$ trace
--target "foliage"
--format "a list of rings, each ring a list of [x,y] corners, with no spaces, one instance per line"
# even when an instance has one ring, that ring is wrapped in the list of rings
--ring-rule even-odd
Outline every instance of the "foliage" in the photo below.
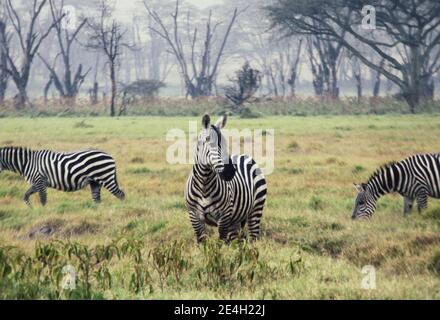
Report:
[[[392,114],[396,113],[403,114],[411,113],[408,106],[405,102],[390,98],[375,98],[358,100],[349,97],[338,100],[325,100],[313,98],[297,98],[280,99],[259,98],[247,103],[241,110],[240,114],[245,118],[253,118],[272,115],[307,116],[330,115],[347,115]],[[193,100],[174,98],[158,98],[154,99],[138,97],[134,99],[126,99],[125,105],[130,104],[130,108],[126,108],[123,113],[128,116],[198,116],[207,112],[214,114],[223,114],[227,103],[221,98],[212,98]],[[93,117],[107,115],[107,106],[102,100],[91,108],[89,99],[78,98],[74,109],[68,103],[58,99],[51,101],[46,105],[44,101],[32,100],[33,108],[26,108],[19,111],[15,110],[12,101],[7,99],[4,106],[0,110],[0,118],[9,117],[31,117],[35,118],[50,117],[80,117],[89,116]],[[417,113],[440,113],[440,104],[437,99],[418,106]],[[122,106],[124,97],[118,97],[118,104]]]
[[[232,104],[236,109],[243,105],[243,103],[249,100],[257,91],[260,86],[262,77],[260,71],[251,67],[249,63],[250,62],[246,62],[241,69],[236,72],[236,77],[230,80],[232,84],[225,88],[225,95]]]
[[[281,270],[276,267],[272,267],[262,260],[257,249],[244,242],[234,243],[229,247],[219,242],[206,242],[202,248],[203,260],[202,267],[191,271],[191,258],[187,255],[188,245],[183,242],[175,241],[168,244],[159,244],[148,251],[143,242],[130,238],[122,238],[106,245],[89,246],[75,242],[51,241],[47,243],[36,243],[34,253],[28,255],[14,247],[0,247],[0,282],[2,286],[1,299],[19,298],[24,299],[46,298],[51,299],[103,299],[106,290],[112,290],[115,283],[120,280],[111,270],[111,265],[117,262],[125,261],[132,265],[127,289],[136,294],[151,294],[157,286],[163,292],[166,285],[179,289],[182,284],[182,278],[193,271],[197,277],[196,287],[209,286],[215,289],[227,288],[228,292],[247,287],[252,288],[270,278],[274,278]],[[72,266],[75,273],[72,286],[63,287],[67,266]],[[302,271],[298,266],[300,260],[290,261],[285,270],[297,275]],[[154,282],[154,272],[158,280]]]
[[[160,89],[161,88],[165,87],[165,83],[161,81],[157,80],[137,80],[125,86],[122,90],[125,93],[132,96],[137,97],[135,96],[144,97],[152,97],[157,95]]]

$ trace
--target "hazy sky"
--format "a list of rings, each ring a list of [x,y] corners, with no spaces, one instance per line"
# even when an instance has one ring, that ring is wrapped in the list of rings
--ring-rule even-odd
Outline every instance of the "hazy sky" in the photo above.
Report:
[[[211,5],[219,4],[223,1],[221,0],[185,0],[188,2],[193,4],[194,5],[201,7],[205,7]]]
[[[133,13],[138,11],[140,8],[144,9],[143,2],[142,0],[116,0],[116,15],[122,18],[127,19],[131,19]],[[221,4],[224,0],[183,0],[182,2],[190,3],[201,8],[204,8],[211,5]]]

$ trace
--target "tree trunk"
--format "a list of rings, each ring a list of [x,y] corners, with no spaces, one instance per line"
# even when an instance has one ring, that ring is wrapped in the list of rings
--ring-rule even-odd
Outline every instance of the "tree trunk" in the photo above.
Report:
[[[115,106],[117,90],[116,77],[115,67],[115,63],[111,61],[110,65],[110,69],[111,87],[111,93],[110,112],[110,116],[113,117],[115,116]]]
[[[46,106],[48,102],[48,93],[53,82],[53,77],[51,76],[49,80],[45,86],[44,89],[44,102]]]
[[[415,114],[417,110],[417,106],[424,102],[428,101],[433,100],[434,92],[434,84],[431,78],[427,79],[425,78],[419,77],[412,86],[407,88],[407,90],[403,91],[402,94],[409,106],[411,113]]]
[[[14,105],[17,110],[21,110],[25,107],[28,100],[26,89],[26,85],[20,82],[16,83],[18,92],[14,99]]]
[[[376,71],[375,82],[373,88],[373,97],[377,98],[378,97],[380,93],[381,79],[381,73],[378,71]],[[379,67],[382,68],[383,68],[385,60],[383,58],[380,62]]]
[[[406,66],[405,74],[407,78],[407,83],[402,93],[410,108],[411,113],[415,113],[416,109],[419,104],[433,99],[434,95],[434,84],[432,79],[432,75],[424,70],[424,66],[425,64],[418,45],[410,48],[410,60]]]
[[[361,73],[359,73],[354,76],[356,81],[357,93],[357,101],[360,102],[362,98],[362,82]]]
[[[296,87],[296,85],[297,71],[295,67],[292,67],[291,70],[290,77],[288,81],[288,82],[290,89],[290,93],[291,97],[295,97],[296,93],[295,91]]]
[[[337,73],[337,67],[336,65],[337,61],[331,58],[330,73],[331,78],[330,83],[331,84],[330,89],[331,89],[330,96],[333,99],[338,99],[339,97],[339,91]]]
[[[97,82],[94,82],[93,87],[94,88],[90,89],[90,97],[91,103],[92,105],[96,105],[98,102],[98,89],[99,87]]]
[[[7,88],[8,74],[6,70],[7,59],[5,51],[3,46],[6,45],[6,32],[5,25],[4,23],[0,21],[0,105],[2,105],[3,104]]]
[[[373,90],[373,97],[376,98],[379,96],[380,92],[381,80],[381,76],[380,72],[376,72],[376,75]]]

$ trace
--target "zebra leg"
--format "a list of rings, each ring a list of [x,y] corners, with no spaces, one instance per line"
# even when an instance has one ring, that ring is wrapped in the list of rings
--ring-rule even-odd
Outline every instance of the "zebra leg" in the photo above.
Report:
[[[418,213],[421,214],[422,210],[426,209],[428,206],[428,194],[423,192],[417,196],[417,199]]]
[[[32,207],[29,200],[30,196],[38,192],[36,185],[32,185],[26,192],[24,196],[23,201],[28,205],[26,206]]]
[[[205,229],[205,222],[200,219],[199,215],[193,212],[189,212],[189,215],[191,223],[196,235],[197,242],[200,243],[205,241],[207,237]]]
[[[258,239],[260,235],[260,223],[263,212],[265,201],[263,200],[255,205],[252,212],[248,215],[247,224],[248,222],[248,231],[250,236],[250,240],[253,241],[258,240]]]
[[[46,178],[42,177],[40,177],[34,184],[35,187],[39,194],[40,202],[43,205],[41,206],[45,206],[47,202],[47,182]]]
[[[101,190],[101,186],[98,182],[92,181],[90,183],[91,192],[93,201],[96,203],[100,203],[101,201],[101,196],[100,192]]]
[[[228,235],[228,241],[232,241],[240,238],[241,240],[241,233],[243,223],[240,223],[230,227]]]
[[[47,202],[47,188],[45,184],[44,186],[42,186],[38,192],[39,192],[40,202],[43,205],[41,206],[45,206]]]
[[[230,237],[229,239],[230,233],[230,229],[231,231],[230,224],[230,215],[226,215],[221,218],[218,223],[219,236],[220,240],[225,241],[223,242],[229,243]]]
[[[404,197],[404,215],[408,215],[411,214],[413,206],[414,200],[414,198],[406,197]]]

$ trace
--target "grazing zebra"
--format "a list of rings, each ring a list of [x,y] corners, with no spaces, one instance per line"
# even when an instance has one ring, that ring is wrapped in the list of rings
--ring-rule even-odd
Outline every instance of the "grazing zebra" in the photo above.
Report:
[[[358,192],[352,217],[354,219],[371,217],[375,210],[377,199],[388,193],[396,192],[400,194],[404,197],[404,214],[406,215],[411,213],[414,201],[416,200],[419,213],[423,210],[427,208],[428,201],[428,197],[440,198],[440,154],[421,154],[411,156],[399,162],[394,162],[386,165],[377,170],[370,178],[368,182],[355,186]]]
[[[211,125],[209,116],[205,115],[202,120],[203,127],[199,136],[194,164],[188,179],[185,191],[186,205],[198,242],[206,239],[205,224],[218,227],[220,239],[227,242],[237,238],[239,231],[247,224],[251,240],[255,240],[259,237],[260,229],[260,223],[265,203],[267,188],[265,178],[260,169],[252,158],[246,155],[228,155],[227,148],[227,142],[220,131],[226,126],[227,116],[223,116],[215,125]]]
[[[22,175],[32,185],[25,194],[24,199],[25,203],[30,206],[29,197],[35,193],[39,193],[40,201],[43,206],[47,203],[47,188],[52,188],[67,192],[71,192],[79,190],[90,184],[93,201],[100,203],[100,193],[101,187],[104,187],[117,197],[122,200],[125,196],[124,192],[119,188],[116,178],[116,169],[114,159],[109,155],[101,151],[95,150],[88,150],[69,153],[61,153],[47,150],[35,151],[26,148],[18,147],[6,147],[0,149],[0,171],[5,170],[13,171]]]

